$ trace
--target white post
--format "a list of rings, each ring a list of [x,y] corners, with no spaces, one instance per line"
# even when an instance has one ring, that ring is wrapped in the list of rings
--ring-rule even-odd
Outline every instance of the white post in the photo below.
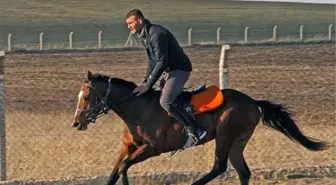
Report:
[[[329,25],[328,36],[328,38],[331,42],[332,38],[332,24]]]
[[[228,88],[229,87],[228,70],[228,62],[225,62],[225,51],[230,49],[230,45],[222,45],[220,58],[219,67],[219,83],[220,89]]]
[[[130,42],[130,46],[133,47],[134,43],[133,45],[134,40],[133,42],[133,37],[131,35]]]
[[[69,37],[69,49],[72,49],[72,47],[73,37],[72,39],[73,32],[70,32]]]
[[[247,43],[248,41],[248,31],[249,27],[246,27],[244,31],[245,31],[245,33],[244,42]]]
[[[98,48],[101,48],[101,39],[102,31],[99,31],[98,36]]]
[[[277,26],[278,25],[274,26],[273,31],[273,42],[277,41],[276,40],[276,36]]]
[[[221,28],[220,26],[217,30],[217,44],[219,44],[220,40],[220,32]]]
[[[300,40],[302,43],[303,39],[303,29],[304,25],[301,25],[300,28]]]
[[[6,163],[6,132],[5,105],[5,98],[4,89],[5,85],[4,80],[4,67],[5,53],[4,51],[0,51],[0,179],[1,181],[5,181],[7,180]]]
[[[129,36],[124,46],[125,47],[127,47],[129,42],[130,42],[132,34],[130,31]]]
[[[43,34],[45,33],[41,32],[40,35],[39,39],[40,37],[40,50],[43,50]]]
[[[192,29],[191,27],[188,31],[188,45],[191,46],[192,44],[191,37],[192,39],[191,35]]]
[[[12,34],[10,33],[8,36],[8,51],[11,51],[11,38]]]

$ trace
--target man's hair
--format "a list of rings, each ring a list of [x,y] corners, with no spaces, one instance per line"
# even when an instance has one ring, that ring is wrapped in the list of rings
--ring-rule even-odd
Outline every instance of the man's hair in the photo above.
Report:
[[[142,13],[139,9],[134,9],[132,10],[127,14],[126,19],[133,15],[137,17],[137,18],[144,19],[144,15]]]

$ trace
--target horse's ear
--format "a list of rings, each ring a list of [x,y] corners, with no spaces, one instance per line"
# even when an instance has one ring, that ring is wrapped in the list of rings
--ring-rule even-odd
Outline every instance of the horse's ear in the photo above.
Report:
[[[89,70],[87,75],[89,76],[87,76],[89,81],[92,81],[92,76],[93,76],[91,72]]]

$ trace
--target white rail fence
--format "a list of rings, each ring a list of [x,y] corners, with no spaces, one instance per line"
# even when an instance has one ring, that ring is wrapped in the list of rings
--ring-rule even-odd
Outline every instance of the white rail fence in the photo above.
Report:
[[[125,47],[133,47],[139,44],[132,36],[131,32],[124,46]],[[249,34],[251,34],[249,30],[250,27],[246,26],[244,30],[243,41],[244,44],[250,43]],[[280,42],[277,38],[277,29],[279,28],[276,24],[273,28],[273,35],[271,35],[271,39],[267,42]],[[221,27],[218,27],[216,31],[216,39],[215,44],[224,44],[221,39]],[[193,41],[193,28],[189,28],[188,31],[188,40],[187,45],[190,46],[194,44]],[[328,31],[326,39],[320,39],[323,40],[332,41],[332,39],[333,29],[332,31],[333,24],[328,25]],[[98,48],[100,49],[104,47],[102,45],[103,39],[102,37],[103,31],[99,31],[98,33],[97,48]],[[8,45],[7,51],[11,51],[13,50],[12,45],[12,40],[13,34],[9,32],[8,36],[7,47]],[[74,49],[73,45],[74,41],[74,37],[75,33],[70,31],[69,36],[69,45],[68,49]],[[305,41],[304,34],[304,25],[300,25],[299,36],[299,42],[303,42]],[[44,33],[42,32],[40,33],[39,42],[39,50],[43,50],[45,49],[44,45],[44,41],[43,39]]]

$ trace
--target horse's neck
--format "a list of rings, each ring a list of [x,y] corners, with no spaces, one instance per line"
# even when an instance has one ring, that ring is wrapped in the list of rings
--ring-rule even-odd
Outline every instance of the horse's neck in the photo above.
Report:
[[[143,114],[147,114],[146,111],[148,111],[152,105],[153,106],[157,101],[158,103],[158,96],[156,92],[148,92],[150,93],[146,95],[136,96],[135,94],[126,99],[119,104],[112,108],[121,119],[130,127],[136,126],[138,122],[142,122],[141,119],[143,119],[142,116]],[[128,91],[127,94],[125,91],[125,93],[119,101],[128,96],[130,96],[129,95]]]
[[[117,95],[118,98],[112,101],[116,104],[112,104],[112,106],[110,107],[122,120],[127,123],[132,122],[133,113],[132,112],[131,108],[135,102],[134,100],[135,98],[136,97],[132,96],[132,91],[126,90],[122,92],[121,91],[120,95]],[[113,96],[117,96],[115,95],[110,95]]]

